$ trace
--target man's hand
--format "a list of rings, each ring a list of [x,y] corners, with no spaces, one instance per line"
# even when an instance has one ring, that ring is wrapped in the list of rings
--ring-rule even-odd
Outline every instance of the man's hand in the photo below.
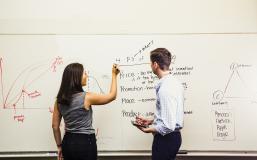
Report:
[[[136,122],[141,125],[147,126],[152,124],[153,122],[153,120],[149,120],[145,118],[141,117],[136,116],[138,117],[136,117]]]
[[[146,128],[137,126],[138,130],[139,129],[145,133],[155,133],[156,132],[155,128]]]

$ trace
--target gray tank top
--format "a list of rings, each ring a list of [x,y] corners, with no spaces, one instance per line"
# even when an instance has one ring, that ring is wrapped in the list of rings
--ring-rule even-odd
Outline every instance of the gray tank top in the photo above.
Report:
[[[84,105],[84,101],[86,94],[86,92],[81,92],[76,94],[75,93],[72,97],[72,100],[70,105],[69,106],[60,104],[58,105],[59,109],[60,112],[64,119],[65,125],[65,130],[66,132],[75,133],[89,134],[93,134],[96,132],[95,131],[92,126],[92,116],[93,112],[91,106],[89,110],[85,109]]]

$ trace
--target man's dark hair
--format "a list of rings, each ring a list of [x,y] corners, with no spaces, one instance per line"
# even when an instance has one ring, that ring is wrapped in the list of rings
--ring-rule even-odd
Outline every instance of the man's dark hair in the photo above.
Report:
[[[150,52],[150,58],[152,63],[156,62],[159,66],[161,69],[162,70],[168,70],[171,62],[171,54],[167,49],[163,48],[158,48]]]
[[[59,91],[57,95],[57,103],[61,104],[68,105],[70,104],[72,95],[76,93],[83,92],[83,90],[81,82],[84,69],[82,64],[76,63],[72,63],[65,67],[63,74],[61,85]]]

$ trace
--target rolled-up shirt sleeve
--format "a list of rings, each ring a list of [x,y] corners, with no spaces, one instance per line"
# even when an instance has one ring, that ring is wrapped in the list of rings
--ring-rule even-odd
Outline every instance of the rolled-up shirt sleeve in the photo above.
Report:
[[[176,121],[177,105],[177,101],[175,97],[171,96],[171,94],[165,90],[164,91],[160,91],[158,94],[159,100],[159,116],[156,120],[154,127],[158,133],[159,133],[164,136],[165,135],[175,130],[176,125]]]

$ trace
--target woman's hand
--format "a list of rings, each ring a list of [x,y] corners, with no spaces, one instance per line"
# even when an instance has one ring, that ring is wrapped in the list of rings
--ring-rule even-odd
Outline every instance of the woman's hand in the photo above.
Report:
[[[120,72],[119,66],[117,64],[113,64],[112,71],[113,76],[114,75],[118,75]]]
[[[62,149],[61,147],[58,147],[58,160],[63,160]]]

